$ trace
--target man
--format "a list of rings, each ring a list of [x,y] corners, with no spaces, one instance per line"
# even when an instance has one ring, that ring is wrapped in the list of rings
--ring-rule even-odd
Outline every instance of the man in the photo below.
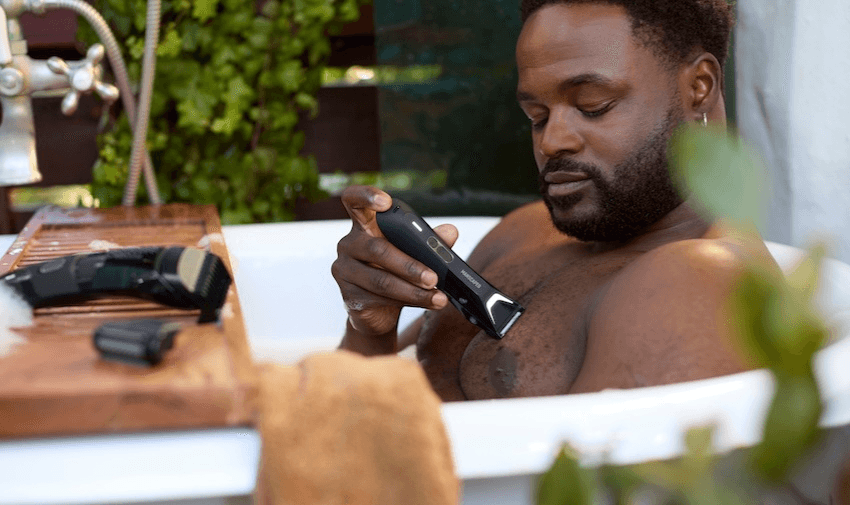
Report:
[[[675,127],[684,122],[725,124],[722,72],[733,17],[726,0],[606,1],[522,0],[523,27],[516,48],[519,104],[530,120],[543,200],[511,212],[479,243],[467,262],[498,289],[526,306],[526,311],[501,341],[493,339],[465,320],[435,288],[436,274],[390,245],[380,234],[373,216],[390,207],[390,196],[372,187],[347,188],[342,200],[353,220],[352,232],[340,241],[333,272],[350,313],[342,347],[370,355],[396,352],[403,344],[416,341],[417,355],[436,392],[445,400],[455,400],[564,394],[672,383],[732,373],[743,369],[726,325],[725,301],[748,257],[771,263],[762,241],[705,221],[673,187],[666,163],[667,142]],[[399,336],[396,329],[400,308],[406,304],[431,309]],[[447,224],[436,230],[449,245],[457,239],[457,229]]]

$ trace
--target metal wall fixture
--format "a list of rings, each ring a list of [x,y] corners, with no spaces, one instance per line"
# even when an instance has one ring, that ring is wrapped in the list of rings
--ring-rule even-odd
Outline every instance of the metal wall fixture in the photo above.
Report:
[[[152,164],[143,140],[146,136],[148,107],[142,107],[141,117],[137,117],[136,104],[130,86],[126,68],[118,43],[102,16],[90,5],[83,0],[0,0],[0,111],[0,186],[30,184],[41,180],[36,155],[32,100],[33,93],[56,90],[68,90],[60,106],[65,115],[73,114],[77,107],[80,95],[94,92],[110,104],[120,97],[129,120],[134,129],[134,146],[131,165],[127,191],[135,194],[135,184],[142,169],[152,204],[162,203],[156,187]],[[103,43],[91,45],[84,59],[77,61],[65,61],[57,57],[41,60],[30,59],[18,18],[24,12],[41,14],[50,9],[70,9],[88,21]],[[158,32],[159,0],[150,0],[148,13],[149,23],[158,26],[146,40],[145,68],[142,87],[143,102],[149,103],[153,78],[152,61],[148,56],[155,44],[149,44],[148,38],[154,38]],[[107,57],[115,77],[117,87],[103,82],[101,61]]]

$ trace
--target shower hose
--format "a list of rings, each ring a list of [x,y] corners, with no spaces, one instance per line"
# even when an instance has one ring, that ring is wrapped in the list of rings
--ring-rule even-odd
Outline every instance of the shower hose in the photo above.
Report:
[[[155,52],[159,34],[161,4],[160,0],[148,0],[147,7],[146,32],[138,110],[130,87],[128,73],[118,44],[107,23],[95,9],[83,0],[44,0],[43,7],[49,9],[71,9],[86,19],[98,35],[103,44],[115,77],[125,111],[133,130],[133,140],[128,175],[122,202],[126,206],[132,206],[135,202],[137,189],[141,173],[144,172],[146,187],[151,204],[157,205],[162,203],[157,187],[152,163],[145,144],[147,133],[154,76]]]

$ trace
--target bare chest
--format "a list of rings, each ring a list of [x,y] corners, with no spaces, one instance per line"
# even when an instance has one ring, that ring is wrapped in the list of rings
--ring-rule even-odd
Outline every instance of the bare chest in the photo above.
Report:
[[[493,339],[470,324],[456,311],[450,310],[426,331],[439,333],[445,338],[456,338],[466,347],[445,358],[459,360],[455,369],[456,379],[466,399],[477,399],[565,394],[579,372],[583,361],[586,342],[585,322],[595,298],[606,283],[624,266],[633,259],[633,255],[613,255],[551,254],[545,253],[529,256],[521,255],[494,260],[480,273],[495,286],[522,304],[527,310],[502,340]]]

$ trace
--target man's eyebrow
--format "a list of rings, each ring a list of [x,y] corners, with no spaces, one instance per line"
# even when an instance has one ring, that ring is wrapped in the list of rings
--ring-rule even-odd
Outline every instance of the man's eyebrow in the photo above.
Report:
[[[612,79],[597,73],[584,73],[570,78],[559,84],[559,89],[564,90],[573,87],[585,84],[597,84],[607,86],[613,86],[617,83]]]
[[[596,84],[611,87],[617,86],[617,81],[614,80],[597,73],[585,73],[574,76],[559,83],[558,88],[561,93],[570,88],[586,84]],[[517,102],[531,101],[535,101],[535,96],[525,91],[517,90]]]

